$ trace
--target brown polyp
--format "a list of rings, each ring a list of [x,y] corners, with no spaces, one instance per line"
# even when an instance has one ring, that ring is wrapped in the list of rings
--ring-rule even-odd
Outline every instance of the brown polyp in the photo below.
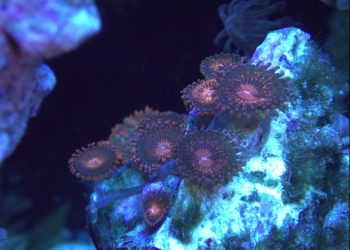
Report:
[[[200,115],[210,115],[214,114],[215,110],[215,106],[214,85],[218,84],[215,78],[200,80],[189,85],[183,90],[181,91],[182,95],[181,97],[186,107],[188,107],[190,111],[195,107],[195,112]]]
[[[222,54],[217,54],[213,56],[210,56],[203,60],[200,66],[200,71],[205,77],[210,78],[214,75],[212,74],[218,74],[219,67],[226,65],[228,65],[233,66],[237,64],[243,63],[244,58],[240,57],[239,55],[227,53],[220,53]]]
[[[158,122],[149,126],[146,130],[141,130],[140,135],[136,138],[132,144],[135,148],[130,152],[133,154],[132,161],[133,159],[140,169],[150,174],[154,171],[160,168],[160,166],[168,161],[173,158],[174,150],[178,142],[183,136],[185,132],[184,126],[178,126],[171,122],[164,121],[158,120]]]
[[[140,123],[138,127],[135,132],[135,134],[140,133],[142,133],[142,131],[147,130],[152,126],[156,125],[160,123],[163,123],[167,125],[173,125],[176,127],[183,125],[184,121],[184,115],[176,114],[178,113],[174,112],[168,111],[170,112],[165,112],[158,114],[150,115],[143,119]]]
[[[212,186],[221,183],[223,183],[227,176],[236,175],[237,172],[242,170],[240,166],[244,165],[244,162],[239,161],[239,157],[235,155],[241,150],[235,149],[236,143],[229,143],[228,138],[224,138],[223,133],[217,130],[211,130],[213,129],[199,131],[196,129],[192,132],[187,133],[177,147],[176,152],[178,171],[180,171],[183,177],[190,181],[195,183],[200,186]]]
[[[147,192],[142,200],[142,208],[144,215],[145,220],[148,225],[152,227],[156,226],[162,219],[165,219],[165,217],[169,211],[172,203],[171,196],[165,191],[161,189],[156,189],[158,190],[154,190]]]
[[[123,119],[123,123],[129,127],[135,129],[137,129],[138,126],[142,120],[151,115],[159,114],[160,112],[157,110],[153,110],[151,107],[147,106],[146,106],[144,110],[137,110],[133,112],[135,113],[128,116],[130,117],[126,117]]]
[[[234,116],[239,119],[243,118],[249,120],[254,116],[258,118],[260,117],[260,110],[268,116],[270,111],[278,116],[277,108],[283,111],[287,108],[284,103],[292,100],[292,98],[288,95],[294,91],[287,88],[293,85],[290,82],[286,83],[291,79],[288,77],[282,79],[283,73],[274,73],[280,68],[277,66],[267,70],[271,66],[271,62],[265,65],[260,61],[255,65],[251,65],[250,59],[246,64],[242,64],[237,66],[222,78],[218,79],[219,83],[218,88],[215,89],[215,95],[218,96],[216,107],[217,112],[228,110],[231,116]]]
[[[96,181],[106,177],[110,173],[117,169],[118,160],[118,156],[120,152],[117,147],[108,142],[101,141],[97,143],[92,143],[87,146],[87,148],[82,147],[81,150],[76,150],[76,153],[72,155],[68,162],[69,164],[70,171],[79,178],[83,179],[85,181]]]

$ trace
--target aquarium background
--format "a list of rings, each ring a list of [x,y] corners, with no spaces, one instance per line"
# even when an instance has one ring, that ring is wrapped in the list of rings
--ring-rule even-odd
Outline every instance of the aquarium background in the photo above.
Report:
[[[143,109],[146,105],[161,111],[170,110],[184,114],[186,110],[180,97],[180,91],[189,84],[200,78],[199,65],[204,58],[222,52],[222,47],[213,46],[213,41],[223,25],[218,15],[218,6],[229,1],[202,0],[168,1],[133,1],[101,0],[96,2],[100,12],[103,24],[101,32],[84,43],[76,50],[46,62],[54,72],[57,78],[57,85],[49,96],[44,99],[37,116],[29,120],[27,132],[13,154],[5,160],[0,169],[0,191],[4,199],[2,209],[7,209],[5,219],[1,220],[0,228],[7,228],[10,235],[31,235],[41,225],[43,221],[59,209],[65,214],[65,221],[56,237],[68,240],[82,240],[86,223],[85,208],[88,204],[91,187],[81,182],[69,172],[67,161],[75,150],[92,142],[107,139],[113,126],[137,110]],[[303,24],[301,29],[310,34],[322,50],[330,35],[330,17],[337,8],[327,6],[319,0],[288,0],[286,12],[273,15],[271,19],[288,16]],[[343,63],[339,60],[333,61],[340,68],[344,68]]]

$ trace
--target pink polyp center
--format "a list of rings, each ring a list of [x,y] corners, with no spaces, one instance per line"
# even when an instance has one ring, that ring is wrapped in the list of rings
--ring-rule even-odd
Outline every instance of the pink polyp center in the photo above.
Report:
[[[156,150],[156,154],[159,156],[165,156],[169,154],[170,154],[171,150],[171,148],[172,148],[170,143],[166,141],[162,141],[158,143],[158,148]]]
[[[201,149],[196,152],[196,155],[198,163],[199,171],[206,172],[210,169],[213,163],[213,162],[210,158],[211,154],[209,150],[205,149]]]
[[[88,170],[103,169],[108,168],[113,162],[113,157],[112,152],[108,152],[107,149],[97,148],[93,148],[88,150],[78,157],[77,161],[77,165],[79,169],[90,169]]]
[[[258,92],[254,86],[248,85],[240,85],[240,87],[238,91],[237,90],[237,95],[243,99],[248,100],[254,100],[258,98],[255,96]]]
[[[97,168],[104,162],[99,158],[93,158],[87,162],[86,165],[87,168]]]
[[[155,206],[151,207],[149,210],[148,208],[147,214],[150,215],[157,213],[159,210],[159,208]]]
[[[205,102],[211,102],[212,100],[212,94],[213,92],[211,90],[207,89],[204,91],[203,90],[203,94]]]

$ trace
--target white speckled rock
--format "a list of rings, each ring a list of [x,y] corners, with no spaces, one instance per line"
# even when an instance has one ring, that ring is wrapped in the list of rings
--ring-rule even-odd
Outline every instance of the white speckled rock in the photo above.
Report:
[[[179,249],[198,249],[198,246],[206,247],[205,241],[210,238],[216,241],[218,246],[225,235],[229,230],[234,235],[249,235],[253,245],[266,237],[273,226],[281,227],[287,217],[289,223],[297,224],[299,214],[303,208],[295,205],[284,205],[281,198],[282,192],[281,178],[286,170],[285,164],[283,160],[283,146],[280,144],[281,136],[285,131],[289,119],[280,111],[280,117],[272,119],[271,130],[268,140],[258,156],[251,158],[243,168],[245,174],[241,173],[239,177],[234,177],[232,181],[226,186],[218,189],[215,195],[203,203],[202,208],[205,213],[205,218],[193,232],[191,244],[183,245],[179,240],[173,237],[169,231],[171,224],[171,218],[167,218],[165,222],[154,238],[154,246],[164,250]],[[256,171],[260,171],[266,174],[264,178],[264,183],[255,182],[246,177],[245,175]],[[183,181],[180,187],[178,197],[188,197],[189,189]],[[247,202],[241,199],[251,195],[255,192],[260,198],[260,202]],[[233,198],[222,199],[224,193],[231,193],[234,192]],[[265,181],[274,181],[278,184],[274,187],[268,187]]]
[[[227,186],[218,189],[213,197],[204,201],[202,207],[206,218],[193,230],[192,241],[189,245],[184,245],[170,233],[172,219],[168,217],[164,224],[156,234],[154,240],[154,246],[164,250],[179,249],[204,249],[208,246],[206,242],[209,238],[215,242],[217,247],[220,247],[226,234],[238,236],[241,240],[241,244],[245,245],[247,249],[253,249],[256,244],[266,238],[273,227],[278,227],[298,224],[299,214],[306,206],[293,204],[285,205],[282,200],[282,177],[286,170],[286,165],[283,158],[284,149],[282,143],[290,118],[279,110],[279,117],[274,117],[271,122],[271,130],[266,143],[258,155],[251,158],[247,163],[239,177],[234,177],[232,182],[229,182]],[[282,72],[286,72],[285,76],[294,77],[293,68],[289,69],[289,65],[306,52],[310,35],[296,28],[285,28],[268,33],[264,42],[257,49],[252,58],[253,64],[261,60],[265,63],[272,62],[272,67],[280,65]],[[180,187],[178,196],[189,202],[189,188],[183,181]],[[263,181],[257,181],[249,177],[257,171],[264,174]],[[254,195],[259,196],[259,200],[247,202],[246,198]],[[223,199],[224,193],[229,194],[235,192],[232,198]],[[243,242],[244,237],[248,237],[251,241]],[[275,183],[271,186],[267,183]]]
[[[252,57],[252,62],[255,63],[259,61],[263,61],[265,63],[272,63],[271,67],[280,66],[280,69],[276,72],[284,72],[286,76],[293,78],[294,76],[292,68],[293,66],[293,61],[297,58],[301,58],[301,56],[307,53],[308,46],[307,42],[310,40],[310,35],[297,28],[293,27],[289,27],[270,32],[262,44],[258,46],[255,52]]]

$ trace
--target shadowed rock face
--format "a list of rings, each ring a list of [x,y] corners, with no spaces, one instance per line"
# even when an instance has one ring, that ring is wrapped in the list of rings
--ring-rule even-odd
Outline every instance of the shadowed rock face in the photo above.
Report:
[[[349,0],[320,0],[323,2],[327,5],[329,6],[333,6],[337,5],[335,6],[340,10],[345,10],[349,8]]]

